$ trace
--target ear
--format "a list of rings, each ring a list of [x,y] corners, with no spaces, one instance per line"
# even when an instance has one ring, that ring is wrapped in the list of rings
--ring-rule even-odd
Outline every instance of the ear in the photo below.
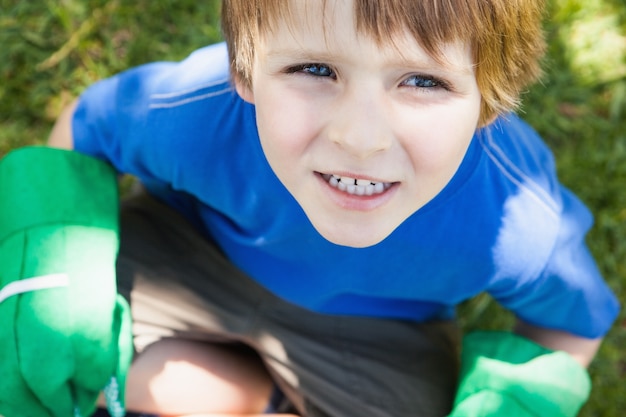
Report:
[[[234,83],[237,94],[245,101],[251,104],[254,104],[254,95],[251,86],[240,78],[239,76],[234,76]]]

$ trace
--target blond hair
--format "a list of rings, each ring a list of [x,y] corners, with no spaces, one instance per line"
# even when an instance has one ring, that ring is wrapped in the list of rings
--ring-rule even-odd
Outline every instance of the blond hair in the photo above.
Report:
[[[521,92],[537,79],[541,73],[540,62],[546,48],[542,30],[543,0],[354,0],[357,32],[373,37],[377,43],[393,43],[393,37],[408,31],[433,58],[439,61],[443,59],[441,47],[446,43],[459,41],[468,43],[473,53],[477,83],[482,96],[480,124],[484,125],[498,115],[515,109],[519,104]],[[290,21],[289,0],[223,0],[222,29],[229,50],[232,75],[245,86],[250,87],[255,47],[261,36],[270,32],[276,23],[284,19]]]

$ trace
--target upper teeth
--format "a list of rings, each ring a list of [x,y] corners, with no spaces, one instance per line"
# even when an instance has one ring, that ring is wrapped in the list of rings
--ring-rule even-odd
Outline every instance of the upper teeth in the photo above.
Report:
[[[324,175],[324,177],[328,182],[332,186],[353,195],[365,195],[369,196],[375,194],[380,194],[391,186],[391,183],[377,182],[373,182],[369,180],[350,178],[352,177],[342,177],[330,174],[332,175]]]

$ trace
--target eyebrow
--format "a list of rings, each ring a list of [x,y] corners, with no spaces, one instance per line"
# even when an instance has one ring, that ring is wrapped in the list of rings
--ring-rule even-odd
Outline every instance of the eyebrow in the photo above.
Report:
[[[313,52],[313,53],[301,50],[302,49],[279,49],[271,50],[264,55],[271,58],[274,57],[279,58],[288,57],[289,59],[293,59],[306,61],[321,62],[331,62],[339,60],[336,54],[329,53],[325,51]]]
[[[406,58],[394,59],[387,61],[388,65],[399,67],[414,68],[418,68],[427,71],[433,71],[447,73],[460,73],[466,75],[473,75],[474,65],[455,65],[446,61],[445,55],[441,62],[429,56],[428,61],[407,59]]]

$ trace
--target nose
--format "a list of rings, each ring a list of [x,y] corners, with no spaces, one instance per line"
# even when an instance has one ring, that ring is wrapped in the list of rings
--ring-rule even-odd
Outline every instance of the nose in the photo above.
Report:
[[[392,130],[387,115],[389,110],[382,95],[373,91],[364,89],[354,89],[358,91],[348,92],[341,97],[333,108],[328,135],[329,139],[344,151],[359,159],[365,159],[373,155],[388,150],[392,143]]]

